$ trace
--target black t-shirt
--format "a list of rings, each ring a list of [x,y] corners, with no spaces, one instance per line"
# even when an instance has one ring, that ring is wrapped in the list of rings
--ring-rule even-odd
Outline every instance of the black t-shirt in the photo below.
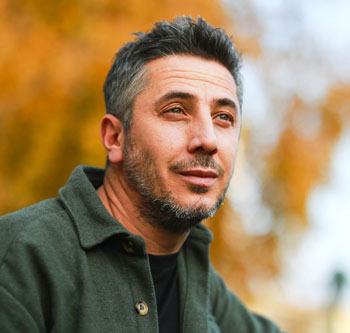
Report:
[[[179,306],[178,293],[178,288],[177,259],[178,253],[175,254],[158,256],[159,255],[149,255],[149,259],[156,296],[158,315],[159,333],[178,333],[178,327]]]

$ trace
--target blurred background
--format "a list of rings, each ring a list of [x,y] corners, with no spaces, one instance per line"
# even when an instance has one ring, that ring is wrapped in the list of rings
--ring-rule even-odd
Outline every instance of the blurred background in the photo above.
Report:
[[[3,0],[0,6],[0,215],[56,195],[58,188],[64,185],[74,167],[80,163],[104,167],[105,153],[99,139],[99,122],[104,113],[102,86],[115,52],[122,45],[133,38],[129,33],[151,29],[152,22],[180,15],[202,16],[211,24],[224,27],[244,56],[243,74],[245,89],[243,112],[243,131],[236,171],[225,202],[213,221],[206,222],[215,235],[211,253],[214,264],[227,283],[251,309],[264,313],[290,332],[340,333],[350,332],[350,39],[350,3],[346,0],[148,0],[55,0]]]

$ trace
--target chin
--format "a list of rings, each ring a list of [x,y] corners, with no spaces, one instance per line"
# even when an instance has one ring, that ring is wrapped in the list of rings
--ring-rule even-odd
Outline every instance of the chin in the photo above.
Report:
[[[218,202],[217,198],[209,198],[205,196],[200,196],[197,195],[189,197],[184,196],[181,198],[182,200],[175,203],[177,206],[187,210],[197,210],[197,209],[210,211],[214,209],[218,206]],[[221,199],[220,202],[221,204]]]

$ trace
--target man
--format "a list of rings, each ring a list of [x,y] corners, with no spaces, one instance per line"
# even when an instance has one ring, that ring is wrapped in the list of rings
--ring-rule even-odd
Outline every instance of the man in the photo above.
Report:
[[[59,192],[59,198],[48,200],[3,217],[0,224],[0,332],[250,332],[280,332],[273,323],[248,311],[226,287],[209,263],[208,248],[211,238],[209,231],[198,223],[213,215],[222,202],[234,169],[241,126],[242,87],[239,74],[240,60],[228,36],[220,29],[213,28],[200,18],[195,22],[184,16],[172,22],[157,23],[152,31],[146,34],[138,34],[138,39],[125,45],[117,54],[104,86],[107,113],[101,122],[101,137],[108,156],[107,170],[79,166],[72,174],[68,182]]]

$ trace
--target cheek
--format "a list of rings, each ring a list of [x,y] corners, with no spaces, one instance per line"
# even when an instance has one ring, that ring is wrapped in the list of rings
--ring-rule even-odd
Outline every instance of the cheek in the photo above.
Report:
[[[231,170],[233,169],[237,155],[238,149],[238,142],[239,141],[230,139],[232,140],[221,147],[221,154],[222,162],[224,165],[226,169]]]
[[[235,131],[230,133],[218,133],[217,138],[220,150],[225,152],[225,154],[234,156],[236,154],[238,145],[239,138]]]
[[[174,156],[181,154],[186,146],[186,131],[182,128],[174,126],[167,126],[163,124],[153,129],[148,136],[144,137],[145,142],[148,146],[153,148],[155,152],[157,152],[165,157],[173,155]]]
[[[181,151],[176,143],[178,141],[173,138],[169,134],[156,132],[149,136],[139,137],[139,148],[145,152],[149,157],[152,162],[152,166],[157,174],[162,178],[168,178],[169,167],[173,162],[178,160],[181,155]]]

